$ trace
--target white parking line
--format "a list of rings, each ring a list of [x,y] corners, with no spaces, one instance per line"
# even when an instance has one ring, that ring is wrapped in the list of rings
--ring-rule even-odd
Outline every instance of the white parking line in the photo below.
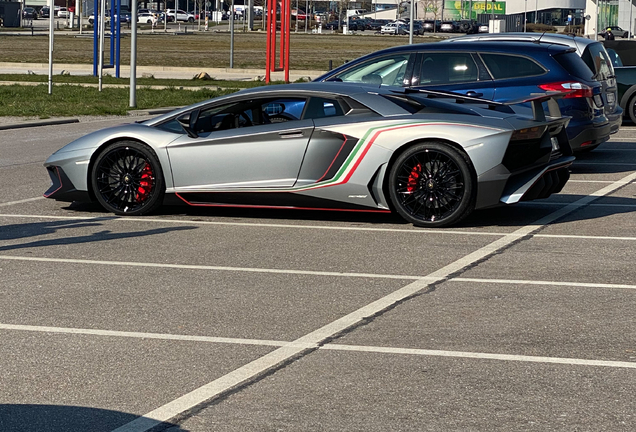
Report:
[[[341,226],[332,226],[289,224],[255,223],[208,221],[196,221],[148,218],[132,218],[113,216],[96,217],[32,215],[12,214],[0,214],[0,218],[59,220],[70,220],[91,222],[100,221],[123,221],[147,223],[159,223],[183,225],[252,227],[253,228],[284,228],[318,230],[333,230],[367,232],[406,233],[417,235],[438,234],[445,234],[467,236],[480,236],[501,237],[512,234],[503,232],[489,232],[465,231],[446,229],[441,230],[414,228],[409,229]],[[555,235],[533,234],[533,237],[560,238],[586,239],[634,241],[636,237],[591,236],[587,235]],[[541,205],[557,205],[564,206],[571,203],[541,203]],[[611,205],[607,206],[630,207],[633,205]],[[587,206],[606,206],[602,204],[590,204]]]
[[[603,183],[610,184],[614,183],[613,181],[609,180],[578,180],[570,179],[569,178],[568,183]]]
[[[301,345],[310,344],[321,345],[331,338],[350,328],[366,318],[376,315],[398,303],[430,287],[436,281],[430,281],[431,277],[441,282],[453,274],[506,248],[523,236],[528,235],[588,204],[598,198],[611,193],[624,184],[620,183],[609,185],[598,191],[558,210],[542,218],[530,225],[520,228],[513,233],[495,241],[464,257],[428,275],[426,280],[418,280],[298,339],[213,381],[174,400],[115,430],[117,432],[143,432],[176,416],[262,375],[302,354],[306,351]],[[636,172],[620,180],[624,181],[636,179]]]
[[[462,235],[493,236],[500,237],[509,233],[496,233],[484,232],[464,231],[448,229],[422,229],[413,227],[409,229],[391,228],[334,226],[263,223],[237,222],[213,221],[197,221],[136,217],[105,216],[101,217],[59,216],[12,214],[0,214],[0,218],[50,219],[51,220],[77,220],[90,221],[111,220],[135,222],[150,223],[180,224],[185,225],[200,225],[250,227],[263,228],[289,228],[319,230],[335,230],[358,231],[383,232],[400,232],[418,234],[449,234]]]
[[[636,362],[605,361],[601,360],[520,355],[454,351],[404,348],[394,347],[363,346],[328,343],[320,346],[313,344],[297,344],[297,348],[357,352],[380,353],[406,355],[431,356],[512,361],[574,365],[625,368],[636,368]],[[146,339],[184,341],[244,345],[267,346],[274,347],[290,346],[294,344],[286,341],[213,337],[154,333],[114,331],[90,329],[2,324],[0,322],[0,330],[41,332],[46,333],[101,336]]]
[[[35,332],[65,334],[74,334],[115,337],[146,339],[188,341],[245,345],[274,346],[278,347],[288,344],[288,341],[280,341],[257,339],[232,338],[183,335],[160,333],[136,332],[117,331],[94,329],[90,329],[59,327],[6,324],[5,324],[0,322],[0,330],[28,331]]]
[[[175,264],[161,263],[148,263],[94,260],[72,259],[16,256],[8,255],[0,255],[0,260],[65,263],[78,264],[89,264],[111,266],[144,267],[198,270],[243,272],[256,273],[290,274],[303,275],[366,278],[394,279],[403,280],[414,280],[427,279],[434,280],[436,279],[413,275],[395,275],[364,273],[353,273],[313,271],[286,269],[251,268],[239,267],[217,266]]]
[[[568,358],[534,356],[514,355],[487,353],[465,352],[438,350],[415,349],[384,347],[360,346],[337,344],[328,344],[321,347],[321,349],[328,350],[397,354],[428,356],[451,357],[460,358],[483,359],[494,360],[545,363],[572,365],[609,367],[620,368],[629,368],[636,369],[636,362],[607,361],[599,360]]]
[[[0,203],[0,207],[10,206],[13,205],[25,203],[44,199],[44,196],[39,196],[41,197],[37,197],[20,200],[17,201],[7,202]]]
[[[525,280],[496,279],[474,278],[453,278],[446,281],[447,282],[465,282],[476,283],[499,284],[529,285],[550,286],[579,287],[599,288],[618,289],[629,289],[636,290],[636,285],[628,284],[618,284],[596,283],[571,282],[555,281]]]
[[[588,207],[615,207],[632,208],[636,207],[636,204],[624,204],[606,203],[601,204],[588,204]],[[568,204],[567,202],[541,202],[540,205],[557,206],[564,206]],[[517,205],[522,205],[526,206],[533,205],[528,202],[522,202]]]
[[[576,160],[573,165],[574,166],[579,165],[610,166],[621,166],[636,165],[636,163],[630,162],[591,162]]]

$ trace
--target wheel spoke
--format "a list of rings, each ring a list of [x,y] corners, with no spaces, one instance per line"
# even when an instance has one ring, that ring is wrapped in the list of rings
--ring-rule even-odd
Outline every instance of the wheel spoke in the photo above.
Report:
[[[434,149],[427,149],[412,155],[403,161],[401,165],[397,170],[395,176],[396,181],[395,192],[402,208],[416,219],[429,222],[442,220],[450,215],[461,205],[463,193],[466,187],[460,167],[454,159],[445,152]]]
[[[149,162],[145,155],[132,147],[114,149],[102,157],[95,170],[96,176],[97,192],[105,202],[114,208],[128,212],[138,209],[151,197],[154,191],[154,174]]]

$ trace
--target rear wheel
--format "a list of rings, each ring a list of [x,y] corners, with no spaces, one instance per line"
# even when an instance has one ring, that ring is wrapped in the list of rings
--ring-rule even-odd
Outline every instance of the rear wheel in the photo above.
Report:
[[[159,161],[153,151],[145,145],[131,141],[122,141],[107,146],[99,155],[95,161],[91,175],[91,182],[94,194],[99,202],[106,210],[119,215],[140,215],[149,213],[156,209],[161,203],[164,195],[164,182]]]
[[[436,142],[425,142],[412,146],[400,155],[392,166],[389,175],[389,195],[394,208],[403,218],[417,226],[428,227],[439,227],[448,226],[458,222],[467,216],[475,209],[476,183],[468,157],[449,145]]]

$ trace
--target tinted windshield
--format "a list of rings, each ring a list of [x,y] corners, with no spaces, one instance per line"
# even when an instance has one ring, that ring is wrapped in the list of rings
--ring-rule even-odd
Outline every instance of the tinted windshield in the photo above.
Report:
[[[373,58],[354,66],[339,74],[328,79],[331,80],[336,80],[344,82],[350,82],[380,85],[402,86],[405,72],[411,53],[400,53],[378,58]]]
[[[613,67],[603,46],[601,43],[594,43],[587,46],[582,56],[582,58],[587,65],[595,74],[595,78],[600,81],[603,81],[608,79],[614,75]]]

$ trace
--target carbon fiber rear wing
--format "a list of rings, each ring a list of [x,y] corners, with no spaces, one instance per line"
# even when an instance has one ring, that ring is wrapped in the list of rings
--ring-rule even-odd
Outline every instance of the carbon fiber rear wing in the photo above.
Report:
[[[548,112],[550,117],[561,118],[562,115],[556,100],[564,97],[570,93],[566,92],[555,92],[533,93],[525,97],[505,102],[498,102],[448,91],[407,88],[397,90],[391,90],[395,93],[403,93],[406,95],[416,93],[427,98],[436,98],[453,99],[458,104],[467,103],[486,105],[488,109],[501,112],[510,113],[516,113],[510,106],[520,104],[531,103],[533,114],[533,120],[540,122],[546,122],[546,114],[542,104],[547,101],[548,107]]]

